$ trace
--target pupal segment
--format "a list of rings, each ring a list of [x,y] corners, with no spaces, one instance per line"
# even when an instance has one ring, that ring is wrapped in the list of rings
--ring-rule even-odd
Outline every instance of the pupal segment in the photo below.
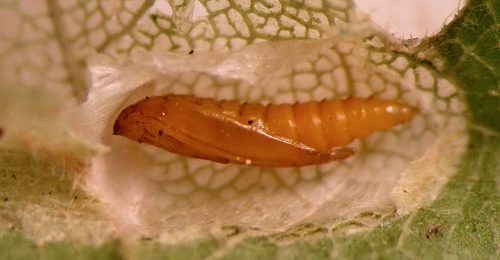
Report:
[[[121,112],[114,126],[114,134],[124,136],[134,141],[147,143],[180,155],[226,163],[233,162],[243,164],[270,167],[294,167],[318,164],[344,159],[355,154],[352,148],[332,148],[347,145],[357,138],[363,137],[375,131],[383,130],[409,121],[418,109],[393,101],[353,98],[345,100],[336,100],[264,106],[260,104],[250,103],[241,104],[233,100],[218,101],[208,98],[199,98],[192,95],[165,95],[167,96],[150,97],[128,107]]]

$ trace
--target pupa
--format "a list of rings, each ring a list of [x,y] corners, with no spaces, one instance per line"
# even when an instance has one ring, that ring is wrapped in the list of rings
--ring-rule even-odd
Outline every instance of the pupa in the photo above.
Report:
[[[113,127],[113,134],[123,136],[137,142],[150,144],[180,155],[209,160],[221,163],[236,163],[266,167],[297,167],[324,163],[347,158],[355,153],[355,149],[344,147],[355,139],[408,122],[419,109],[394,101],[371,98],[349,98],[345,100],[337,99],[289,104],[272,104],[264,105],[257,103],[241,103],[235,100],[216,100],[212,98],[202,98],[191,95],[182,95],[170,94],[163,96],[149,97],[124,109],[119,115]]]

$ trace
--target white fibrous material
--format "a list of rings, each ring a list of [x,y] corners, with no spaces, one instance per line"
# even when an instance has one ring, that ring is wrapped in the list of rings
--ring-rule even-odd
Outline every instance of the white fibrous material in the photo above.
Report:
[[[270,230],[277,230],[308,221],[324,221],[335,218],[351,217],[365,211],[383,214],[393,212],[400,203],[398,197],[393,194],[393,189],[403,190],[408,181],[399,183],[402,174],[419,168],[419,159],[436,145],[445,150],[445,146],[436,141],[446,131],[463,131],[464,123],[460,116],[465,109],[454,88],[439,97],[437,89],[451,86],[446,80],[438,78],[431,68],[411,64],[405,56],[395,57],[374,48],[368,48],[355,39],[341,36],[327,39],[275,41],[252,44],[237,51],[188,53],[137,53],[127,62],[120,64],[105,56],[94,56],[88,64],[92,82],[88,100],[82,106],[82,124],[78,127],[88,139],[100,142],[109,148],[109,152],[101,153],[92,159],[90,172],[85,187],[102,202],[118,223],[144,233],[233,225]],[[150,145],[137,143],[123,137],[112,135],[112,127],[117,116],[125,107],[149,96],[162,95],[171,93],[254,102],[288,103],[335,98],[372,97],[394,100],[417,107],[421,110],[410,122],[356,141],[349,146],[357,149],[356,155],[346,160],[299,168],[268,168],[218,163],[176,155]],[[415,206],[427,203],[432,196],[423,196]],[[419,191],[412,190],[417,197]]]

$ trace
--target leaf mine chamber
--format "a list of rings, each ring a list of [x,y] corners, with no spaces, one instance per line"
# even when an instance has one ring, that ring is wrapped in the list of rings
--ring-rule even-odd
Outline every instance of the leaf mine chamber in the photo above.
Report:
[[[92,172],[87,181],[87,188],[107,205],[117,221],[126,226],[136,228],[144,233],[170,231],[192,227],[205,228],[213,226],[234,225],[272,230],[277,230],[308,221],[350,217],[366,211],[384,214],[394,212],[396,205],[393,191],[409,168],[437,143],[441,131],[461,127],[460,115],[463,109],[457,95],[435,96],[436,88],[447,82],[435,78],[428,68],[408,65],[408,61],[393,58],[391,62],[378,59],[378,55],[364,51],[355,42],[288,41],[257,44],[232,53],[198,53],[183,56],[176,54],[161,55],[146,53],[136,56],[130,64],[109,66],[102,56],[89,65],[94,82],[89,101],[93,104],[102,104],[102,122],[105,126],[100,133],[103,142],[111,150],[92,159]],[[397,113],[404,119],[381,126],[385,116],[367,116],[366,120],[377,119],[367,127],[360,121],[348,123],[347,130],[351,139],[377,131],[352,143],[347,139],[336,144],[326,136],[324,106],[343,106],[343,112],[337,114],[337,119],[364,106],[381,107],[377,102],[386,102],[410,113]],[[169,106],[166,110],[142,109],[128,126],[148,131],[121,133],[114,124],[121,111],[130,106],[136,110],[156,100],[161,103],[165,96],[185,105]],[[242,139],[247,133],[258,139],[249,139],[256,146],[269,138],[283,146],[273,155],[269,147],[250,153],[257,157],[242,156],[237,152],[250,147]],[[233,139],[235,150],[220,152],[225,146],[199,123],[207,122],[223,136],[228,125],[241,136]],[[294,124],[314,129],[301,137],[300,128],[277,127],[279,122],[269,123],[274,118],[287,122],[287,113],[281,111],[273,118],[273,109],[293,112]],[[320,165],[312,159],[306,163],[300,153],[304,151],[325,155]],[[292,61],[270,67],[263,64],[279,63],[289,52],[275,51],[279,49],[296,51]],[[242,56],[252,58],[244,61],[250,65],[228,70],[225,64],[236,64]],[[221,162],[235,161],[242,164],[224,164],[177,155],[173,153],[210,159]],[[175,108],[174,121],[160,121]],[[166,145],[161,140],[176,137],[174,147]],[[315,124],[311,119],[315,112],[324,124]],[[356,154],[345,148],[329,148],[346,145],[356,150]],[[332,161],[332,154],[339,157],[349,157],[344,160]],[[195,142],[197,150],[183,144]],[[348,101],[322,101],[337,98]],[[112,135],[114,125],[116,133],[127,137]],[[429,78],[422,79],[427,74],[433,84],[428,85]],[[278,160],[283,153],[286,161]],[[228,116],[236,110],[238,116]],[[265,74],[258,71],[265,66]],[[97,95],[100,90],[107,95]]]

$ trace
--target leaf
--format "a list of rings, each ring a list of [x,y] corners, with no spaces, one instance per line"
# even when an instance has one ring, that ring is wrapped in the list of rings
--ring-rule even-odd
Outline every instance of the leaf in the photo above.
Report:
[[[427,90],[421,81],[422,89],[434,97],[433,112],[439,111],[447,119],[460,115],[464,109],[456,106],[454,91],[451,98],[442,86],[458,85],[467,101],[469,116],[469,144],[456,173],[450,178],[433,203],[427,206],[417,203],[420,208],[404,216],[389,215],[384,217],[372,212],[361,213],[353,218],[328,224],[317,222],[292,227],[282,232],[269,233],[238,227],[225,226],[220,237],[195,242],[189,241],[172,246],[150,245],[147,239],[138,244],[138,257],[167,258],[281,258],[299,257],[324,259],[328,257],[351,258],[493,258],[499,250],[493,241],[498,241],[498,199],[496,194],[498,165],[498,94],[498,44],[494,27],[498,18],[497,1],[470,1],[459,16],[438,35],[422,43],[416,55],[397,49],[377,49],[377,44],[370,45],[372,53],[390,53],[389,60],[378,65],[391,65],[398,57],[411,61],[410,68],[430,73],[435,81]],[[247,16],[249,7],[236,1],[228,9],[223,1],[202,1],[201,5],[208,10],[208,21],[190,23],[193,2],[171,2],[177,12],[173,17],[150,11],[157,3],[153,1],[93,1],[78,3],[53,1],[49,0],[31,8],[24,6],[27,2],[3,2],[1,8],[13,23],[2,30],[2,80],[10,86],[32,86],[56,93],[53,103],[62,100],[57,95],[70,89],[79,102],[83,102],[88,91],[85,82],[83,62],[92,49],[120,58],[137,55],[142,50],[165,50],[187,53],[192,49],[203,51],[241,50],[246,45],[262,40],[292,39],[297,40],[324,37],[324,26],[340,21],[351,24],[350,2],[331,7],[283,2],[256,2],[255,13]],[[8,227],[21,230],[23,235],[8,230],[2,237],[0,244],[27,247],[25,258],[71,254],[68,245],[74,245],[77,252],[86,251],[91,259],[94,252],[102,252],[103,259],[113,259],[132,254],[127,251],[118,251],[120,245],[110,244],[87,251],[86,242],[79,243],[72,240],[88,236],[108,241],[106,221],[94,214],[85,195],[71,190],[69,186],[74,180],[59,181],[59,173],[70,173],[50,161],[39,160],[44,156],[36,156],[32,167],[24,166],[33,158],[24,153],[7,149],[2,152],[4,161],[1,168],[3,174],[1,195],[5,198],[1,213]],[[285,19],[289,14],[275,10],[292,10],[296,8],[307,10],[305,18],[298,12],[291,21]],[[223,13],[240,20],[247,26],[235,27],[231,20],[224,20]],[[33,237],[42,241],[66,240],[52,244],[38,245],[29,240]],[[93,232],[72,233],[68,231],[77,226],[89,229]],[[41,216],[49,231],[37,226],[37,212]],[[55,187],[62,187],[51,197],[45,195]],[[25,189],[34,181],[40,185],[35,189]],[[16,176],[23,177],[19,181],[12,176],[13,169],[18,169]],[[389,69],[402,74],[396,63]],[[55,211],[49,211],[53,204],[63,206]],[[255,99],[262,99],[266,94],[256,92]],[[357,28],[347,26],[348,32],[354,34]],[[454,120],[444,120],[445,126]],[[73,195],[77,193],[81,204]],[[70,224],[59,219],[69,219]],[[281,26],[288,29],[279,32]],[[277,9],[281,4],[287,8]],[[378,67],[376,62],[369,66]]]

